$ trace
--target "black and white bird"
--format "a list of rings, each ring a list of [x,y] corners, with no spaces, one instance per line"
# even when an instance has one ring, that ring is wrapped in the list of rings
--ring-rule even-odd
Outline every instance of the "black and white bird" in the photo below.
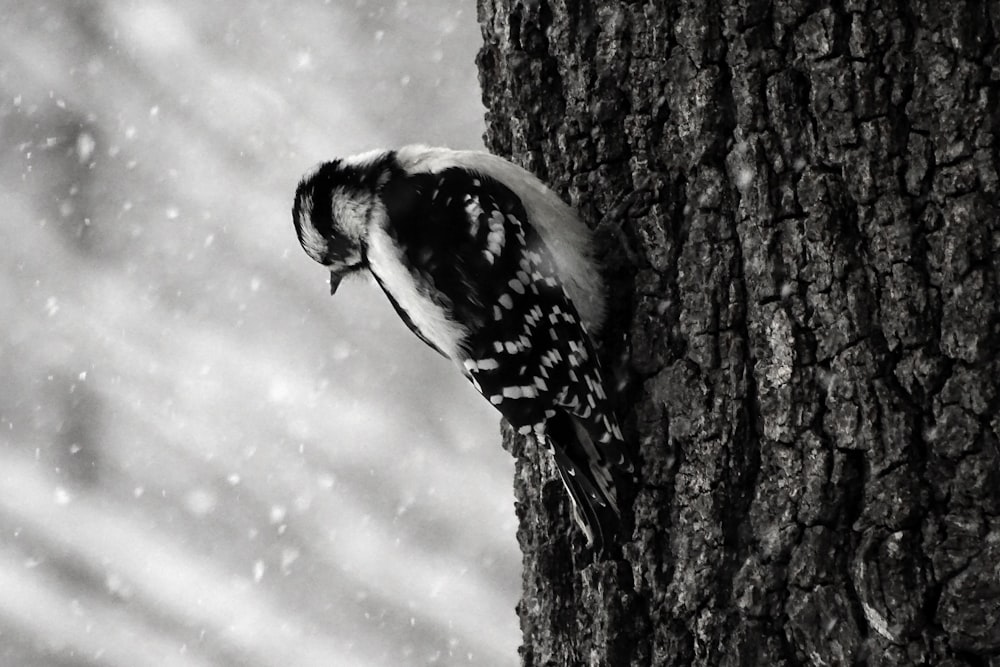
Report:
[[[378,150],[321,164],[303,177],[294,196],[293,220],[300,243],[309,256],[329,270],[331,294],[348,274],[370,272],[407,326],[428,345],[455,363],[472,384],[521,434],[532,435],[551,452],[589,546],[599,545],[618,529],[621,506],[616,481],[629,477],[632,467],[609,397],[591,336],[600,330],[605,310],[603,282],[591,252],[591,232],[559,197],[529,172],[501,158],[485,153],[408,145],[397,150]]]

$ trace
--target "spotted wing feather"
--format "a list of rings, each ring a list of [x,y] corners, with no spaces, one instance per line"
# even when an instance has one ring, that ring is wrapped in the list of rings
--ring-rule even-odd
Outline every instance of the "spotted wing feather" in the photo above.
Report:
[[[461,361],[473,385],[522,433],[532,433],[547,443],[589,542],[600,541],[620,511],[612,469],[630,470],[622,438],[604,387],[598,360],[587,330],[560,283],[551,253],[533,228],[518,197],[499,182],[461,169],[447,169],[440,172],[414,175],[389,183],[383,195],[393,231],[413,272],[454,316],[469,328]]]

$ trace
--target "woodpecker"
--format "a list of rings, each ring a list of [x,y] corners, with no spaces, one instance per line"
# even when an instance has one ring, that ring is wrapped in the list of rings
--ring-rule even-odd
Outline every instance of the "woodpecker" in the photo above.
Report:
[[[618,485],[634,470],[616,418],[591,336],[600,332],[605,310],[604,287],[592,252],[590,231],[558,196],[527,170],[492,154],[413,145],[393,150],[377,150],[320,164],[302,178],[295,194],[292,215],[299,242],[308,256],[329,270],[331,295],[347,275],[371,273],[407,327],[432,348],[451,361],[519,433],[532,436],[550,452],[590,548],[598,548],[619,529],[621,508]]]

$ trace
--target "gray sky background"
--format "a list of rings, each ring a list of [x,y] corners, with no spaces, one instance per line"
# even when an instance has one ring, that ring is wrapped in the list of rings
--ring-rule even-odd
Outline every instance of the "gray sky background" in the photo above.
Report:
[[[374,283],[357,281],[328,297],[324,274],[297,246],[288,211],[297,180],[314,162],[366,149],[415,142],[479,148],[483,119],[474,60],[480,39],[472,2],[186,2],[0,2],[0,512],[0,666],[115,665],[516,665],[519,568],[511,488],[512,460],[499,446],[497,415],[451,367],[406,330]]]

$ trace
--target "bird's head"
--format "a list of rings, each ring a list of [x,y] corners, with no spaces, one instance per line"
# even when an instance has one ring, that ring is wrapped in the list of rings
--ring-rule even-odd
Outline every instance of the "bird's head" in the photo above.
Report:
[[[307,254],[330,271],[331,295],[335,292],[342,279],[367,267],[365,252],[368,234],[368,226],[372,220],[372,211],[378,204],[379,191],[389,177],[392,153],[379,152],[323,163],[306,174],[300,182],[296,191],[292,212],[293,221],[300,243]]]

